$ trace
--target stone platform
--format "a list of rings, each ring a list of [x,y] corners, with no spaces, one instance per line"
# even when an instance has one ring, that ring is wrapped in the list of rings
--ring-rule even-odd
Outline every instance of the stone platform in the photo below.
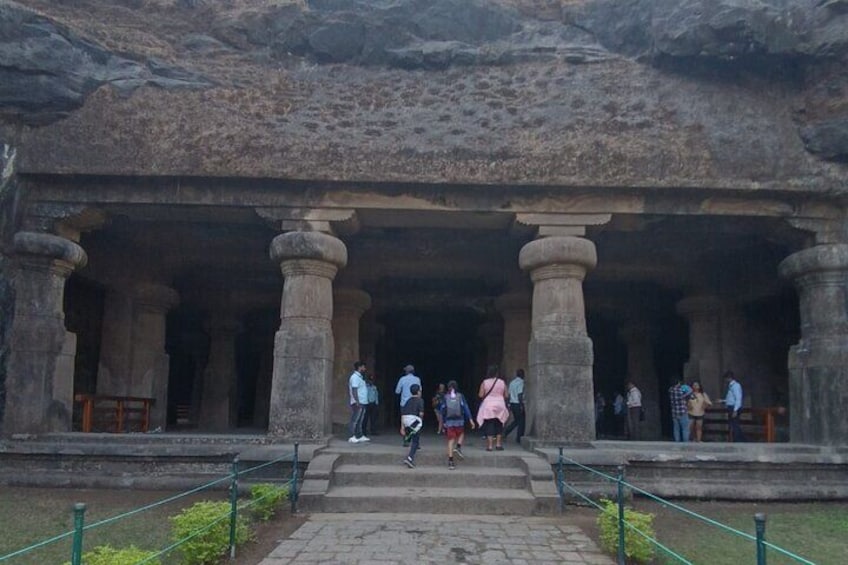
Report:
[[[662,497],[743,500],[848,500],[848,448],[784,444],[745,444],[595,441],[584,446],[564,449],[565,456],[614,476],[618,466],[623,464],[628,482]],[[263,434],[204,435],[200,434],[87,434],[73,433],[0,440],[0,485],[183,490],[231,473],[232,459],[238,454],[243,469],[292,453],[293,444],[275,442]],[[412,490],[429,491],[449,484],[464,488],[486,488],[527,493],[554,490],[553,470],[558,454],[557,447],[507,443],[505,452],[485,453],[480,439],[469,436],[464,447],[468,460],[459,462],[457,471],[446,471],[444,440],[434,435],[424,436],[416,470],[409,470],[400,463],[405,453],[396,434],[375,437],[371,444],[351,445],[339,439],[299,446],[299,463],[305,496],[323,489],[339,506],[314,505],[313,511],[364,511],[352,498],[345,498],[345,493],[370,492],[372,499],[384,498],[387,505],[376,504],[368,511],[382,511],[402,505]],[[610,485],[573,466],[566,466],[566,479],[585,493],[601,495],[611,492]],[[264,468],[250,478],[263,481],[287,480],[291,473],[291,462],[285,461]],[[511,512],[531,514],[539,511],[526,493]],[[367,489],[379,489],[381,496]]]
[[[719,442],[697,443],[597,441],[582,448],[564,448],[564,456],[609,475],[616,476],[620,465],[624,467],[626,481],[644,490],[665,498],[747,500],[848,500],[848,448],[779,443],[729,443]],[[565,465],[565,478],[583,493],[608,495],[615,491],[611,483],[573,465]],[[544,455],[552,465],[556,465],[559,450],[555,447],[535,446],[533,450]]]

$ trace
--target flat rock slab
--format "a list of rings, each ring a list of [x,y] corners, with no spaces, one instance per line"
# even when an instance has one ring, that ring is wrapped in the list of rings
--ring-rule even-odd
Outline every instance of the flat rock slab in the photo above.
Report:
[[[260,565],[276,565],[292,563],[359,563],[366,564],[412,563],[527,564],[553,563],[613,564],[613,560],[601,552],[579,527],[568,524],[566,518],[511,517],[507,520],[499,516],[473,516],[416,514],[412,512],[405,514],[313,514],[309,520],[278,546]]]

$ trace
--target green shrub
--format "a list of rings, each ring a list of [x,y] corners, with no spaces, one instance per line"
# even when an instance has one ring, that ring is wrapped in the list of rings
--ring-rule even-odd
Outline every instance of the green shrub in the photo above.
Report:
[[[601,501],[604,508],[598,515],[597,524],[599,529],[601,546],[603,550],[613,555],[617,554],[618,542],[618,507],[615,502],[605,499]],[[625,555],[630,563],[648,563],[654,556],[655,552],[654,545],[647,539],[629,527],[625,526]],[[654,515],[649,513],[642,513],[626,507],[624,513],[625,521],[649,537],[655,539],[655,532],[653,526]]]
[[[279,506],[288,497],[289,491],[288,486],[278,486],[273,484],[264,483],[253,485],[250,490],[251,498],[251,509],[255,517],[262,521],[267,521],[275,514]]]
[[[203,565],[217,563],[220,558],[226,554],[229,547],[229,521],[230,503],[226,501],[219,502],[203,501],[194,504],[169,519],[172,523],[171,538],[175,543],[202,530],[202,532],[181,544],[178,548],[186,565]],[[253,533],[243,516],[239,514],[236,524],[236,544],[240,545],[252,539]]]
[[[130,546],[126,548],[116,549],[108,545],[96,546],[92,551],[82,553],[82,565],[135,565],[140,562],[153,556],[157,552],[142,550],[134,546]],[[161,565],[160,559],[152,559],[146,563],[153,565]],[[70,565],[69,561],[63,565]]]

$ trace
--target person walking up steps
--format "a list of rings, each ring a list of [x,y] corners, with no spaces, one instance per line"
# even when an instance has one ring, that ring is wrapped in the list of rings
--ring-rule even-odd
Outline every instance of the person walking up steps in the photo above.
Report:
[[[439,407],[444,432],[447,439],[448,469],[455,470],[454,454],[463,460],[462,445],[466,420],[470,423],[472,430],[476,427],[469,407],[463,394],[458,391],[456,381],[452,380],[448,383],[447,390]]]
[[[404,443],[410,443],[410,448],[408,454],[404,462],[409,468],[415,468],[414,458],[419,447],[420,437],[420,433],[423,427],[424,407],[424,402],[421,396],[421,387],[416,384],[412,384],[410,388],[411,396],[404,405],[401,411],[401,419],[400,432],[404,439]]]
[[[515,375],[509,384],[509,409],[513,419],[511,423],[506,428],[503,434],[504,438],[508,437],[512,430],[517,428],[516,441],[520,444],[525,431],[524,383],[525,373],[523,369],[518,369]]]
[[[443,422],[441,417],[440,408],[443,401],[446,389],[444,383],[439,383],[435,394],[432,399],[431,403],[437,422],[437,434],[443,434]]]
[[[507,386],[498,373],[498,365],[491,365],[487,372],[487,376],[480,385],[478,393],[481,403],[478,409],[477,422],[486,437],[487,445],[486,451],[492,451],[494,442],[494,448],[499,451],[503,451],[502,438],[504,425],[510,415],[506,405],[508,394]]]
[[[411,396],[410,389],[412,385],[418,385],[419,389],[421,388],[421,381],[419,377],[414,374],[414,368],[411,364],[404,367],[404,375],[399,379],[394,393],[399,396],[399,403],[401,410]],[[405,440],[403,446],[409,446],[408,441]]]

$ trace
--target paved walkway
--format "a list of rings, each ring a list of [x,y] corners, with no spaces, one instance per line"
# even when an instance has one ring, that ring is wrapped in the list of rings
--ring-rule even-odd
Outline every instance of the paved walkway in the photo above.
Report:
[[[534,564],[614,564],[612,559],[600,553],[599,549],[578,527],[566,524],[563,518],[499,516],[417,515],[412,514],[315,514],[286,540],[281,543],[260,565],[278,565],[292,563],[336,563],[373,565],[403,563]]]

